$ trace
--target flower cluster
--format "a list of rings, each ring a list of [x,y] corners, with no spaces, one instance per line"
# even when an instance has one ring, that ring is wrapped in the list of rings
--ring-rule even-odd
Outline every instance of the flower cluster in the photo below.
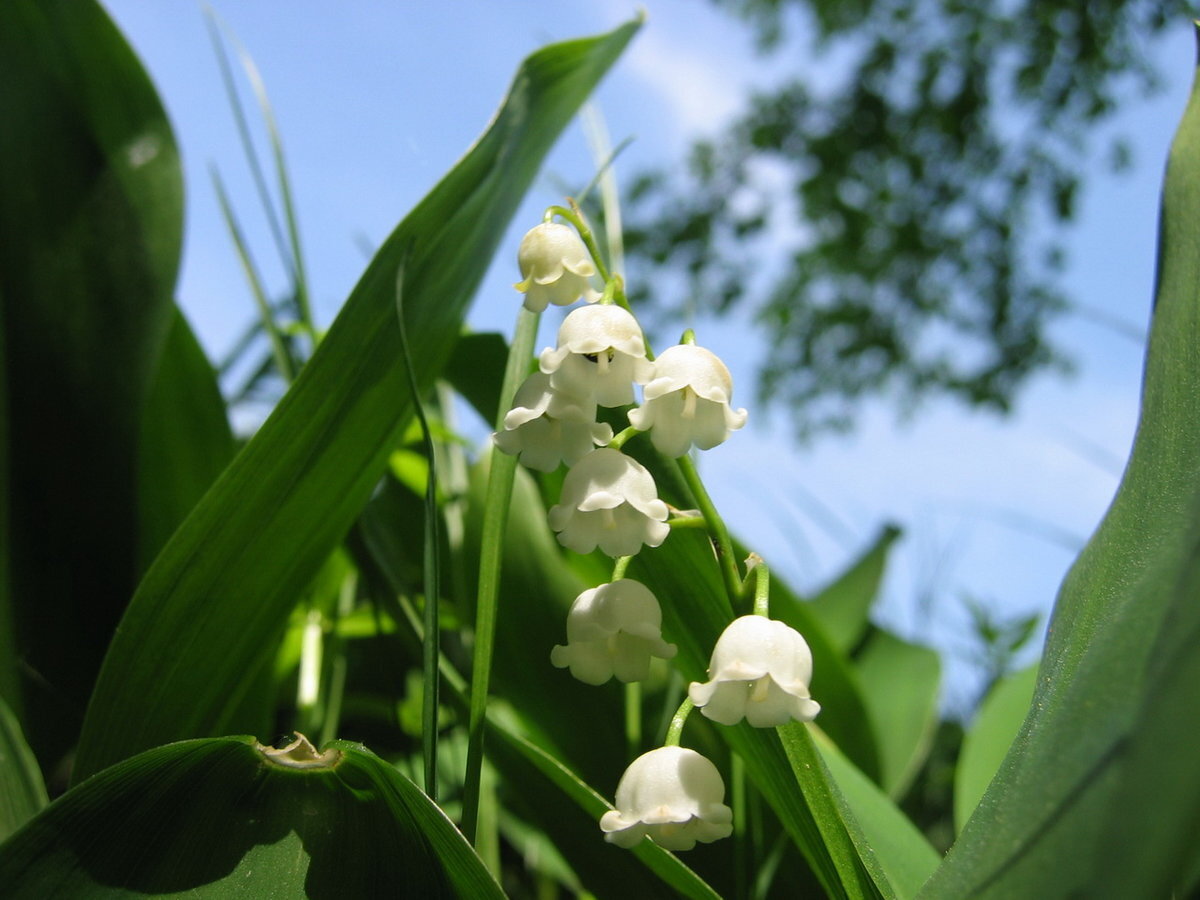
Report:
[[[623,575],[629,559],[646,547],[659,547],[671,531],[669,511],[649,470],[620,449],[631,436],[645,431],[657,452],[672,459],[717,446],[747,422],[746,410],[732,408],[732,377],[722,360],[689,338],[653,358],[635,316],[625,307],[619,279],[610,279],[578,214],[555,209],[579,229],[547,220],[527,233],[517,251],[526,309],[535,312],[584,300],[589,303],[568,313],[559,327],[556,346],[540,352],[536,369],[519,388],[493,443],[531,468],[547,473],[568,465],[559,502],[549,509],[549,523],[561,545],[583,555],[597,549],[618,561],[611,581],[580,593],[571,606],[566,622],[567,644],[553,647],[549,661],[583,682],[598,686],[614,678],[627,684],[647,679],[653,659],[672,660],[678,649],[662,638],[662,607],[650,588]],[[813,658],[804,637],[784,623],[766,617],[766,566],[746,576],[759,578],[754,614],[734,619],[714,645],[706,683],[693,682],[663,746],[637,757],[619,780],[615,806],[599,822],[608,842],[631,848],[645,836],[668,849],[683,850],[730,835],[732,814],[724,802],[724,783],[715,765],[697,752],[678,746],[679,731],[693,706],[714,722],[768,727],[812,719],[821,709],[809,694]],[[611,425],[597,420],[599,408],[624,408],[630,427],[615,436]],[[593,285],[597,277],[605,283],[602,294]]]

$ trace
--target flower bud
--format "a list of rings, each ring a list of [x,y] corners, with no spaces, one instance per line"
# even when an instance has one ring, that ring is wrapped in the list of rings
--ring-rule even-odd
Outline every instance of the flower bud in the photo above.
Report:
[[[513,286],[525,294],[524,307],[532,312],[541,312],[550,304],[566,306],[582,297],[589,302],[595,302],[601,295],[591,286],[597,270],[582,240],[573,228],[559,223],[543,223],[526,232],[518,248],[518,264],[523,280]]]

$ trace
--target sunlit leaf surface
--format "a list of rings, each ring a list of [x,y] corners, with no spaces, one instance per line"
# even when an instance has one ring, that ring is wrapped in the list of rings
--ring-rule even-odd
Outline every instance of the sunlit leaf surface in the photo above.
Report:
[[[405,301],[415,369],[426,384],[439,372],[456,342],[465,310],[512,213],[554,139],[635,32],[636,22],[603,37],[554,45],[533,54],[521,65],[506,101],[480,141],[385,240],[310,362],[269,418],[171,540],[140,585],[110,649],[89,709],[79,750],[76,772],[85,776],[138,750],[174,739],[239,730],[228,714],[248,685],[245,678],[274,647],[296,597],[345,533],[369,496],[413,410],[401,358],[394,302],[396,266],[406,254]]]
[[[1196,569],[1200,551],[1200,288],[1200,95],[1195,86],[1171,150],[1163,191],[1158,280],[1138,428],[1132,456],[1111,509],[1065,580],[1055,609],[1030,713],[999,771],[947,859],[923,893],[928,897],[1101,896],[1184,896],[1197,875],[1196,821],[1200,821],[1200,768],[1195,765],[1200,718],[1200,693],[1196,689],[1196,661],[1200,656],[1200,609]]]

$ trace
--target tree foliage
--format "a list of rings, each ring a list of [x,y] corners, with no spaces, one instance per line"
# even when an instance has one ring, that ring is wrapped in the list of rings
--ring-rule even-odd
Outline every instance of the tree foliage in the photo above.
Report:
[[[762,52],[811,60],[816,64],[772,88],[752,93],[728,128],[695,143],[679,173],[643,172],[629,189],[627,248],[637,284],[671,284],[645,270],[683,271],[682,295],[641,295],[657,310],[752,313],[770,347],[760,372],[759,395],[790,407],[799,433],[848,424],[858,399],[884,391],[908,405],[926,395],[947,394],[976,406],[1006,411],[1029,375],[1066,364],[1065,355],[1048,338],[1046,325],[1069,305],[1061,286],[1061,227],[1075,215],[1082,159],[1095,149],[1096,129],[1123,100],[1156,87],[1148,41],[1187,12],[1183,0],[1100,0],[1086,4],[1040,0],[984,4],[950,0],[713,0],[751,25]],[[1119,141],[1109,148],[1115,166],[1125,164],[1129,151]]]

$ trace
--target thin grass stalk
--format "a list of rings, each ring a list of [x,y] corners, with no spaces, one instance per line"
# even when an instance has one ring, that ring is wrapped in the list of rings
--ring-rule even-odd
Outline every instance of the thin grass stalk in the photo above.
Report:
[[[243,68],[246,55],[241,49],[229,28],[221,23],[213,9],[205,4],[204,9],[207,24],[228,102],[234,117],[241,144],[248,163],[255,186],[277,249],[284,264],[295,278],[294,263],[289,254],[286,241],[267,187],[266,179],[254,147],[245,113],[240,100],[221,34],[223,29],[227,40],[239,49],[239,56],[243,58]]]
[[[338,733],[347,677],[347,639],[342,633],[342,623],[353,610],[357,593],[358,579],[357,569],[350,569],[343,579],[335,609],[336,615],[327,644],[328,645],[326,673],[325,706],[321,732],[321,747],[336,738]]]
[[[270,343],[276,366],[285,383],[290,384],[295,378],[295,368],[284,337],[277,325],[261,278],[234,212],[220,175],[214,167],[211,173],[221,212],[234,244],[257,307],[262,325]]]
[[[469,842],[474,844],[478,821],[485,718],[497,617],[503,544],[517,462],[517,457],[492,449],[481,539],[468,731],[468,747],[464,787],[461,829]],[[501,390],[501,403],[497,415],[497,428],[502,427],[502,419],[520,384],[526,377],[536,338],[539,316],[521,308]]]
[[[439,675],[440,649],[439,639],[440,543],[435,452],[432,436],[421,399],[420,391],[408,344],[403,304],[404,280],[404,262],[397,273],[396,302],[399,332],[405,367],[428,461],[425,496],[423,574],[425,596],[423,626],[422,746],[424,766],[425,793],[437,802],[437,732],[439,697]]]
[[[310,295],[293,195],[285,161],[282,140],[266,90],[264,82],[252,58],[246,50],[235,41],[241,63],[254,92],[267,130],[277,177],[290,250],[290,266],[294,284],[296,305],[300,323],[312,342],[316,344],[317,334],[312,312]]]

